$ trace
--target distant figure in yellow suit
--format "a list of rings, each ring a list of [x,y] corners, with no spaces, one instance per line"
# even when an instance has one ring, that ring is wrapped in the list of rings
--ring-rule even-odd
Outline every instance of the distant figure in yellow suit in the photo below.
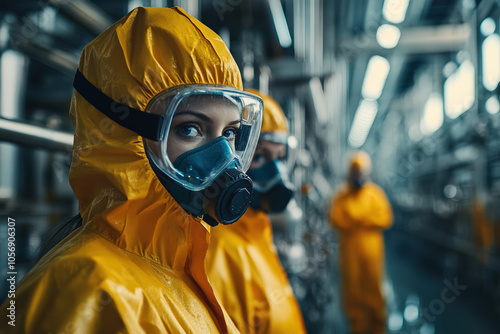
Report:
[[[241,333],[306,333],[301,312],[288,280],[277,255],[273,241],[271,224],[267,212],[279,212],[285,209],[293,194],[291,186],[287,181],[285,168],[282,159],[286,155],[287,141],[289,136],[287,120],[278,103],[268,96],[253,90],[248,91],[261,97],[264,102],[263,120],[260,138],[248,173],[254,184],[251,206],[241,218],[233,224],[211,230],[211,242],[207,253],[206,264],[209,280],[219,301],[223,305]]]
[[[384,191],[377,185],[369,181],[369,175],[371,171],[371,162],[369,157],[365,152],[357,151],[351,157],[348,174],[348,181],[343,187],[332,199],[329,218],[332,225],[339,233],[340,241],[340,269],[342,280],[343,300],[349,323],[351,333],[384,333],[386,320],[384,298],[382,292],[382,285],[384,270],[384,244],[382,231],[391,226],[393,218],[391,208]]]

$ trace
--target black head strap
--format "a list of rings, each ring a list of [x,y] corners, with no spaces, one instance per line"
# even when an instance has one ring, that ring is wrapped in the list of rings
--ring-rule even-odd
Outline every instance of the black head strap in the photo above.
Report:
[[[144,112],[119,103],[110,98],[89,82],[78,69],[74,79],[73,85],[76,91],[98,110],[121,126],[133,131],[143,137],[156,141],[160,140],[160,132],[164,117],[161,115]]]

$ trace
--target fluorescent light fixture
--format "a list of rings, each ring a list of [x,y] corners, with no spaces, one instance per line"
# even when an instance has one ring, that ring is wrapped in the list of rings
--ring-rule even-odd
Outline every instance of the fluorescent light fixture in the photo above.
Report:
[[[271,12],[277,33],[280,44],[283,48],[291,47],[292,41],[291,36],[288,27],[286,19],[281,2],[280,0],[269,0],[269,4]]]
[[[496,28],[496,24],[494,20],[490,17],[489,17],[485,19],[484,19],[481,24],[480,27],[480,31],[483,35],[484,36],[488,36],[494,33]]]
[[[377,100],[380,96],[384,87],[390,68],[390,65],[387,59],[377,55],[371,57],[368,63],[366,72],[362,87],[362,95],[364,99],[369,100]]]
[[[385,0],[382,11],[384,18],[390,22],[397,24],[403,22],[405,18],[409,3],[409,0]]]
[[[486,111],[492,115],[498,113],[500,110],[500,104],[498,98],[495,96],[490,96],[492,97],[488,98],[485,104]]]
[[[424,113],[420,123],[420,129],[423,135],[430,135],[440,128],[442,126],[444,117],[443,112],[443,99],[440,93],[432,93],[428,99],[425,105],[424,109]]]
[[[356,111],[351,129],[348,137],[348,141],[351,146],[355,148],[361,147],[365,142],[368,134],[370,130],[378,110],[378,105],[376,101],[361,100]]]
[[[492,34],[485,39],[482,44],[482,78],[484,87],[489,91],[493,91],[497,86],[500,81],[500,36],[496,34]]]
[[[394,48],[398,44],[401,34],[400,30],[394,25],[385,24],[378,27],[376,35],[376,39],[379,45],[384,48],[389,49]]]
[[[445,114],[450,118],[454,119],[471,108],[474,103],[475,97],[475,69],[473,63],[469,60],[465,60],[453,74],[445,81],[444,88],[444,98]]]

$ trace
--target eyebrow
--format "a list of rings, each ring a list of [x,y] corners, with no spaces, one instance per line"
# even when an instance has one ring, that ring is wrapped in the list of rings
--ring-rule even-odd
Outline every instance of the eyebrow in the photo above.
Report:
[[[204,121],[208,123],[213,123],[213,119],[203,113],[192,111],[187,110],[189,111],[184,111],[176,113],[174,116],[174,118],[178,116],[185,115],[191,115],[199,118]],[[241,120],[239,119],[228,123],[228,125],[233,125],[241,123]]]
[[[178,116],[185,115],[191,115],[199,118],[206,122],[211,123],[213,122],[211,118],[206,115],[205,114],[193,111],[181,111],[183,112],[179,112],[174,115],[174,118]]]
[[[232,125],[241,124],[241,120],[237,120],[233,121],[229,123],[228,124],[228,125]]]

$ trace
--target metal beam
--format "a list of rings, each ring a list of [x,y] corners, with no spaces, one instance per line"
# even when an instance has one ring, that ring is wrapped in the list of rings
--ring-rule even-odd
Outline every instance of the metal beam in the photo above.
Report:
[[[342,39],[340,52],[345,53],[353,59],[361,54],[378,54],[384,56],[395,53],[404,54],[423,54],[449,52],[455,52],[461,50],[471,34],[470,28],[468,24],[458,24],[456,25],[426,26],[406,29],[402,31],[399,43],[394,49],[385,49],[379,46],[374,37],[366,36],[368,35],[355,37],[349,36]]]
[[[84,0],[74,0],[70,1],[66,0],[49,0],[48,3],[57,10],[58,10],[64,15],[84,28],[93,34],[98,35],[114,23],[115,20],[111,18],[108,14],[92,2]]]
[[[17,121],[6,119],[0,116],[0,141],[4,141],[35,148],[41,148],[53,151],[71,152],[73,145],[73,134],[54,130]]]
[[[12,35],[11,43],[17,50],[30,57],[46,64],[68,75],[74,75],[79,63],[79,56],[65,51],[39,44],[30,39],[17,38],[16,35]]]

